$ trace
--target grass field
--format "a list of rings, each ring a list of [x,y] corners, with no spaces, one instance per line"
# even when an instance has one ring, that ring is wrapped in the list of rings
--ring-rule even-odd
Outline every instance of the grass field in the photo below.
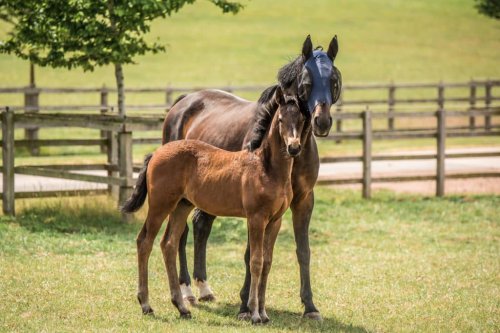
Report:
[[[286,215],[276,246],[275,259],[269,282],[268,309],[272,322],[265,327],[253,328],[249,323],[236,321],[239,287],[243,280],[243,256],[246,233],[244,223],[237,219],[221,219],[215,224],[209,244],[208,257],[210,279],[218,298],[217,303],[204,305],[194,309],[192,321],[181,320],[170,302],[166,276],[158,244],[154,248],[150,262],[151,302],[157,313],[155,317],[143,317],[135,299],[136,287],[135,237],[146,209],[138,213],[139,222],[128,225],[121,224],[119,216],[106,199],[64,199],[20,201],[18,218],[2,217],[0,221],[0,274],[1,278],[0,331],[50,332],[81,331],[235,332],[246,331],[279,332],[297,331],[310,332],[400,332],[445,332],[458,331],[495,332],[499,330],[500,264],[498,260],[500,233],[500,198],[493,196],[450,197],[441,199],[394,195],[387,192],[377,192],[371,201],[359,200],[359,193],[318,188],[315,211],[311,227],[313,289],[316,303],[324,317],[323,323],[310,322],[300,319],[299,281],[290,215]],[[188,257],[192,260],[192,242],[190,237]]]
[[[392,0],[320,0],[312,2],[297,0],[280,0],[271,2],[263,0],[241,0],[246,7],[239,15],[222,15],[218,9],[206,1],[199,1],[167,19],[156,21],[148,38],[167,44],[167,53],[138,57],[137,64],[125,67],[126,82],[127,86],[202,85],[247,84],[269,84],[274,82],[277,71],[283,64],[300,53],[302,42],[307,34],[311,34],[315,43],[326,47],[335,33],[339,36],[340,50],[336,63],[342,72],[345,82],[387,81],[392,79],[396,81],[468,80],[472,77],[500,77],[498,62],[500,55],[500,22],[478,14],[473,7],[474,0],[414,1]],[[104,83],[114,87],[114,78],[111,66],[91,73],[43,68],[38,70],[37,83],[42,86],[99,86]],[[0,55],[2,86],[22,86],[28,83],[28,64],[9,55]],[[4,23],[0,27],[0,38],[5,36],[9,28]]]

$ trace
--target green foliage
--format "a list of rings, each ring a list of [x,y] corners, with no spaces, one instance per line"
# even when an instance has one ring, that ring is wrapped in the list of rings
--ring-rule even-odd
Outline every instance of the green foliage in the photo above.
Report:
[[[490,18],[500,19],[500,0],[476,0],[476,4],[475,6],[479,12],[480,13],[487,16],[492,17]]]
[[[109,64],[125,64],[132,63],[135,56],[151,52],[156,53],[165,49],[158,42],[147,42],[144,37],[150,30],[151,22],[158,18],[164,18],[176,12],[185,5],[193,3],[197,0],[130,0],[126,1],[104,0],[5,0],[0,3],[0,18],[11,22],[13,26],[8,39],[0,45],[0,53],[12,53],[23,59],[29,59],[32,63],[42,66],[63,67],[68,68],[81,67],[85,70],[92,70],[97,66]],[[221,0],[208,0],[226,12],[238,13],[242,4]]]

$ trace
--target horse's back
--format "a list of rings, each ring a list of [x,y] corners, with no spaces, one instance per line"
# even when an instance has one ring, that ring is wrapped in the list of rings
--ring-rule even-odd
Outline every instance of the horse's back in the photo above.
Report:
[[[203,90],[187,95],[181,99],[174,105],[165,118],[163,132],[163,143],[185,139],[192,139],[204,141],[212,145],[226,150],[235,151],[241,150],[246,135],[251,125],[254,115],[255,109],[257,104],[240,98],[236,96],[220,90]]]

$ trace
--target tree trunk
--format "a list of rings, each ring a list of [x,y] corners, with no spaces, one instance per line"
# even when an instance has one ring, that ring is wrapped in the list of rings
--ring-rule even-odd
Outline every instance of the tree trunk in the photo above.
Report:
[[[124,83],[124,79],[122,65],[117,63],[114,64],[115,68],[115,74],[117,86],[118,100],[118,114],[121,116],[125,116],[126,112],[125,108],[125,104]]]
[[[34,88],[35,86],[35,72],[34,65],[31,61],[30,64],[30,88]]]

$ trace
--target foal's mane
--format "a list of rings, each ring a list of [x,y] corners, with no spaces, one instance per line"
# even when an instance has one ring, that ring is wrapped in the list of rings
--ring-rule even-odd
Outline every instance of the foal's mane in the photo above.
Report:
[[[258,148],[259,148],[263,140],[275,114],[278,108],[278,104],[274,98],[274,94],[279,85],[273,85],[273,86],[266,88],[262,93],[257,103],[257,110],[255,114],[254,122],[254,126],[252,130],[251,136],[247,148],[249,151],[253,151]]]

